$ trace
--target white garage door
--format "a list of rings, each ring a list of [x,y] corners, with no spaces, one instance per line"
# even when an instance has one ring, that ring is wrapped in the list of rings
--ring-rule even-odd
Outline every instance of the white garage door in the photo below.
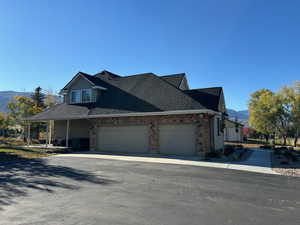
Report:
[[[119,126],[117,127],[101,127],[98,129],[97,140],[97,151],[128,153],[144,153],[148,152],[148,131],[147,126]]]
[[[196,151],[195,146],[195,129],[196,129],[194,125],[160,125],[159,132],[160,149],[160,153],[164,154],[183,155],[195,155]]]

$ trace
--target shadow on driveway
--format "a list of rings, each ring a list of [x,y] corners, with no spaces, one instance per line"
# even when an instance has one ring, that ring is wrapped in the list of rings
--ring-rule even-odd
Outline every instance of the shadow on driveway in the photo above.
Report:
[[[116,182],[116,181],[95,175],[87,171],[75,169],[74,168],[55,165],[49,165],[46,158],[32,159],[26,159],[16,155],[10,155],[1,151],[0,158],[5,159],[9,159],[9,161],[4,161],[0,162],[0,210],[3,210],[3,206],[16,203],[14,199],[20,196],[27,196],[28,190],[33,189],[50,193],[54,193],[57,188],[76,190],[80,188],[80,186],[73,182],[69,182],[69,181],[86,182],[102,185],[108,185]],[[67,178],[66,179],[56,179],[58,178]],[[60,181],[64,180],[64,182]]]

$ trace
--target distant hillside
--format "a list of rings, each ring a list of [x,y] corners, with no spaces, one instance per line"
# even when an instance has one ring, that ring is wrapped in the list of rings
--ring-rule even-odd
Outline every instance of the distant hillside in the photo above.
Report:
[[[0,91],[0,112],[7,113],[8,111],[7,104],[15,98],[12,97],[17,96],[22,96],[29,97],[34,93],[30,92],[25,92],[7,91]],[[60,99],[57,95],[57,100],[56,98],[57,103],[60,102]]]
[[[14,96],[24,96],[28,97],[32,95],[32,93],[30,92],[24,92],[8,91],[0,91],[0,112],[2,112],[7,113],[8,111],[7,104],[11,101],[12,101]]]
[[[240,122],[241,121],[245,122],[249,120],[249,111],[247,110],[243,110],[239,111],[231,109],[227,109],[227,112],[229,116],[229,118],[233,119],[237,118]]]

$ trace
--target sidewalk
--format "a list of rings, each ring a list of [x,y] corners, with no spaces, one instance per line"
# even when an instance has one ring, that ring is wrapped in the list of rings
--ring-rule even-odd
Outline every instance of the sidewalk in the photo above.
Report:
[[[271,151],[255,149],[253,151],[249,158],[245,161],[225,163],[215,162],[209,162],[200,160],[196,157],[173,157],[145,156],[138,156],[116,155],[110,155],[106,153],[97,153],[59,154],[52,157],[76,157],[89,158],[108,159],[113,160],[134,161],[141,162],[158,163],[173,164],[182,165],[199,166],[216,168],[220,168],[237,170],[268,174],[280,175],[271,169]]]
[[[271,165],[271,157],[272,151],[270,150],[252,149],[252,153],[248,159],[244,161],[240,162],[233,162],[229,164],[228,165],[230,169],[244,170],[249,171],[262,173],[273,174],[279,174],[272,170]]]

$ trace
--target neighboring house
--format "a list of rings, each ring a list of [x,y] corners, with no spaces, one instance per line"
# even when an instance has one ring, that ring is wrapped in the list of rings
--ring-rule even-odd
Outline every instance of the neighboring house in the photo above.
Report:
[[[158,76],[152,73],[139,74],[130,76],[120,76],[107,71],[103,71],[94,75],[79,72],[73,78],[60,92],[64,97],[64,102],[26,120],[33,121],[54,121],[54,133],[51,138],[57,142],[81,138],[89,139],[89,149],[93,151],[139,153],[153,153],[183,155],[198,155],[202,156],[211,151],[223,149],[224,139],[221,128],[222,118],[227,115],[222,87],[198,89],[190,89],[185,73],[165,76]]]
[[[244,137],[243,130],[244,125],[235,121],[234,121],[227,119],[225,121],[224,137],[224,141],[235,142],[242,142]]]

